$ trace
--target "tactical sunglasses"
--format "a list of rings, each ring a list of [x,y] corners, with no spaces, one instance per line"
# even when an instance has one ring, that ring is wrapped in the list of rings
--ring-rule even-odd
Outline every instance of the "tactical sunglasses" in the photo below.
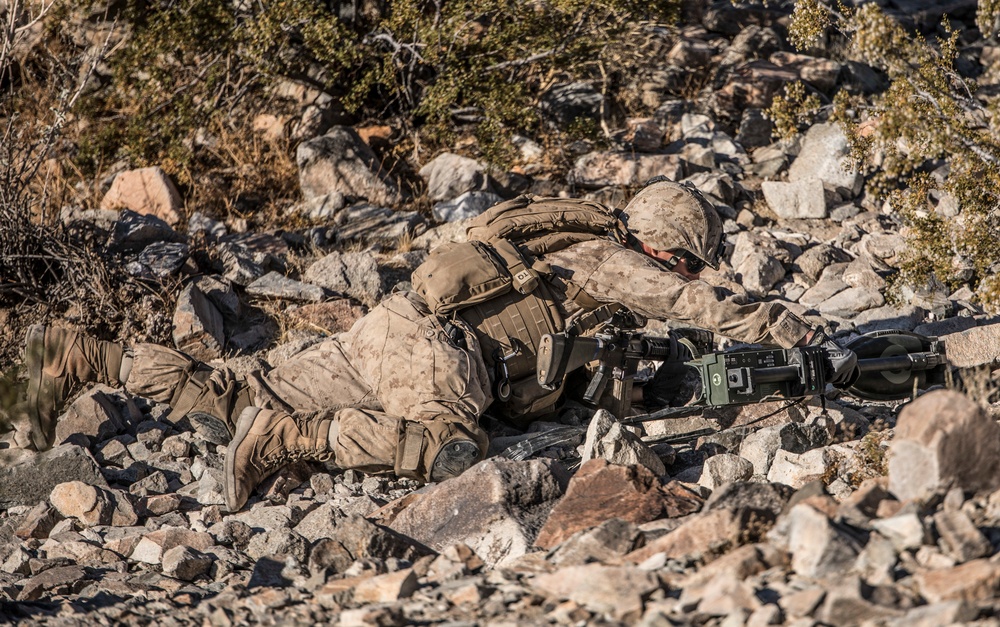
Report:
[[[699,274],[707,265],[705,261],[697,257],[688,251],[683,249],[668,250],[673,256],[664,262],[670,269],[674,269],[678,265],[681,260],[684,260],[688,271],[692,274]]]

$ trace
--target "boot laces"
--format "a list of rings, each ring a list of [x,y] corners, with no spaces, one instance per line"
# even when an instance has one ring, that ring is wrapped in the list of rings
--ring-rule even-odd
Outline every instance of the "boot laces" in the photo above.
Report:
[[[287,465],[302,460],[320,462],[327,462],[333,459],[333,452],[329,451],[319,451],[315,449],[298,447],[294,448],[285,448],[270,454],[260,460],[264,470],[269,470],[275,467]]]
[[[310,446],[293,446],[281,445],[275,450],[261,458],[261,462],[265,470],[269,470],[277,466],[284,466],[302,460],[320,462],[327,462],[332,460],[334,455],[331,450],[322,450],[322,443],[315,442]],[[316,428],[317,426],[314,420],[310,420],[306,417],[293,414],[288,416],[293,422],[302,439],[315,440],[315,432],[307,437],[311,427]]]

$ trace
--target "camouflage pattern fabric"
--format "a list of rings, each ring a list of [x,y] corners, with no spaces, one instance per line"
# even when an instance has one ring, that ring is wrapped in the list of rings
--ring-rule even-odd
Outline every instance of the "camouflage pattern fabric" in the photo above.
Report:
[[[590,240],[544,256],[556,274],[579,285],[596,300],[603,303],[619,303],[647,318],[672,321],[709,330],[740,342],[773,344],[786,348],[793,346],[811,330],[811,326],[779,303],[767,302],[740,304],[729,291],[700,280],[692,281],[667,270],[647,256],[607,240]],[[569,310],[573,303],[567,302],[563,305]]]
[[[472,439],[485,454],[488,443],[486,435],[478,426],[478,418],[492,401],[486,367],[471,329],[464,328],[468,349],[452,345],[439,319],[431,314],[416,293],[408,292],[391,295],[346,333],[313,346],[264,375],[254,374],[247,381],[255,393],[254,404],[261,407],[336,418],[337,428],[334,449],[337,466],[370,472],[399,471],[399,445],[409,423],[423,427],[422,460],[413,475],[423,479],[440,447],[455,438]],[[149,343],[134,347],[134,363],[125,386],[128,392],[170,404],[193,372],[205,372],[199,404],[187,411],[202,411],[224,418],[230,412],[242,379],[225,366],[210,368],[178,351]]]

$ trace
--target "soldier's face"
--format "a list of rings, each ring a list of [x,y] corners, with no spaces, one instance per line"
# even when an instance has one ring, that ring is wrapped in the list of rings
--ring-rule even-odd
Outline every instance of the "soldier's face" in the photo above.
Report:
[[[697,272],[691,272],[688,267],[686,259],[680,256],[671,270],[691,280],[695,280],[700,278],[701,270]],[[655,259],[666,262],[670,262],[676,255],[668,251],[661,251],[654,249],[641,241],[642,251],[649,256]]]

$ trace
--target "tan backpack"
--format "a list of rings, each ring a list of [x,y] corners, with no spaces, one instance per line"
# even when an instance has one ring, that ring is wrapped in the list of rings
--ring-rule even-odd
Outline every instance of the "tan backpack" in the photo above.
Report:
[[[582,326],[593,326],[609,318],[616,308],[601,305],[578,286],[560,279],[537,257],[589,239],[609,238],[624,244],[628,233],[617,212],[597,203],[584,200],[520,196],[496,205],[473,220],[467,230],[468,242],[446,244],[433,250],[427,260],[412,273],[412,285],[436,314],[447,317],[457,315],[474,328],[487,364],[494,371],[494,395],[505,416],[515,420],[529,419],[552,410],[562,391],[560,386],[551,391],[539,386],[535,373],[537,348],[543,335],[565,331],[565,323],[560,314],[551,288],[556,285],[585,310],[593,310]]]

